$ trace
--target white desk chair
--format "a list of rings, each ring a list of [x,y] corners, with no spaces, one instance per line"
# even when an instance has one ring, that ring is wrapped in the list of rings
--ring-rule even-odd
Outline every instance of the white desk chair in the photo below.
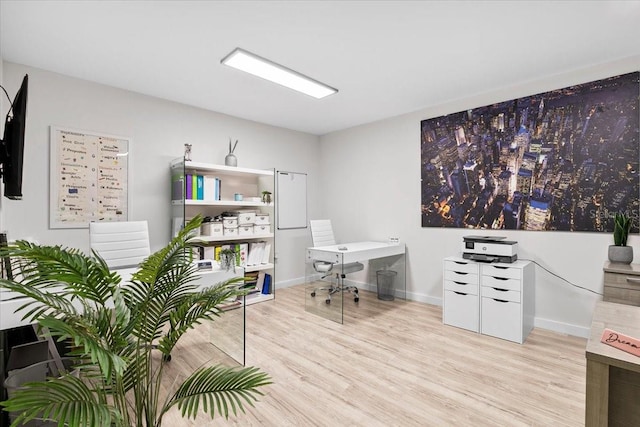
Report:
[[[311,292],[311,296],[315,297],[318,290],[327,290],[328,294],[325,303],[330,304],[332,295],[338,292],[350,292],[354,294],[354,303],[359,301],[358,287],[354,286],[344,286],[345,275],[362,270],[364,267],[363,263],[355,262],[341,265],[323,261],[313,261],[313,265],[316,272],[322,274],[322,279],[335,273],[336,280],[336,284],[331,283],[331,287],[322,287],[316,288]],[[330,220],[310,220],[310,227],[313,247],[331,246],[336,244]]]
[[[136,267],[146,258],[151,254],[147,221],[128,221],[124,222],[90,222],[90,245],[91,249],[97,252],[106,262],[110,269],[120,269]]]

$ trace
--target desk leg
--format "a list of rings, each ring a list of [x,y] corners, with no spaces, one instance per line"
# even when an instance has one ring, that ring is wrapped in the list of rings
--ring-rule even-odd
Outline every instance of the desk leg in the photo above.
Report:
[[[585,427],[606,427],[608,424],[609,383],[609,365],[595,361],[587,359],[586,366],[586,393],[585,416]]]

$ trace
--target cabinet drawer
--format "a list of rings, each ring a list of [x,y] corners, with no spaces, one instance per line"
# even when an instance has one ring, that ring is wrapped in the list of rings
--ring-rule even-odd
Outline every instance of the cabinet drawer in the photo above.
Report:
[[[470,284],[477,284],[479,283],[477,274],[468,273],[446,270],[444,272],[444,279],[456,282]]]
[[[617,287],[613,287],[606,284],[604,285],[603,299],[604,301],[637,306],[640,306],[640,289],[630,289]]]
[[[444,293],[443,316],[443,323],[449,325],[477,332],[479,331],[479,297],[475,295],[453,292],[455,291],[445,290]]]
[[[491,276],[495,277],[521,279],[522,270],[519,268],[498,266],[494,265],[481,265],[481,274],[484,276]]]
[[[522,282],[518,279],[503,278],[490,276],[482,276],[481,281],[482,286],[486,286],[494,288],[511,290],[516,291],[521,291],[522,287]]]
[[[630,275],[616,273],[604,272],[604,285],[607,286],[640,290],[640,276]]]
[[[499,302],[491,298],[482,298],[482,299],[481,318],[481,333],[503,339],[520,343],[523,343],[522,334],[521,303],[509,302]]]
[[[444,269],[447,270],[459,272],[464,273],[471,273],[478,274],[478,267],[476,263],[472,263],[464,261],[460,261],[444,260]]]
[[[478,285],[473,283],[469,284],[469,283],[456,282],[448,280],[444,280],[444,290],[450,290],[456,292],[465,293],[474,295],[478,295]]]
[[[505,301],[521,303],[521,293],[518,291],[510,290],[498,289],[491,287],[482,286],[481,293],[482,298],[490,298]]]

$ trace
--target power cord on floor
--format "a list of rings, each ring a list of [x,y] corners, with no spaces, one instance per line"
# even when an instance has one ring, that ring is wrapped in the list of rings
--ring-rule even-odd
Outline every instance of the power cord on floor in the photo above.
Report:
[[[591,289],[581,286],[571,282],[563,277],[553,272],[547,268],[537,262],[537,261],[529,259],[523,259],[523,260],[532,262],[533,263],[549,273],[550,274],[560,279],[568,284],[572,286],[592,293],[601,296],[603,296],[603,294],[595,291]]]

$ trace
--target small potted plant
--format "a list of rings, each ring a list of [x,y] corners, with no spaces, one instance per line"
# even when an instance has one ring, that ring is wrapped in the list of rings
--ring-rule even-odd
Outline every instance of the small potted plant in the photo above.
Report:
[[[231,249],[226,248],[221,250],[219,255],[220,259],[220,268],[227,271],[233,268],[235,273],[236,254],[235,251]]]
[[[272,194],[271,192],[267,191],[262,191],[262,202],[266,204],[270,204],[272,200],[271,196]]]
[[[633,249],[631,246],[627,246],[627,240],[632,224],[632,218],[623,213],[616,213],[614,217],[614,245],[610,245],[608,251],[608,257],[611,262],[629,264],[633,261]]]

